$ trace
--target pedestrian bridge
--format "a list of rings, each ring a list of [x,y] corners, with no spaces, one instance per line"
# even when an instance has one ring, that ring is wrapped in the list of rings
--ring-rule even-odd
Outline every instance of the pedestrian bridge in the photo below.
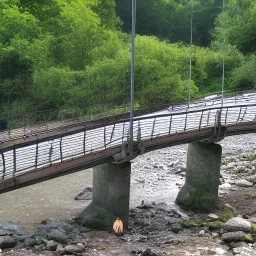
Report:
[[[130,160],[138,155],[160,148],[186,143],[201,141],[210,143],[219,141],[227,136],[256,132],[256,93],[249,93],[221,100],[217,98],[213,99],[209,98],[186,105],[171,106],[164,110],[133,118],[133,132],[134,136],[133,145],[134,150],[132,155],[128,152],[129,130],[129,119],[122,119],[105,122],[81,122],[76,124],[57,126],[53,129],[32,131],[25,133],[10,131],[8,137],[5,132],[0,133],[0,193],[66,174],[110,162],[123,163]]]

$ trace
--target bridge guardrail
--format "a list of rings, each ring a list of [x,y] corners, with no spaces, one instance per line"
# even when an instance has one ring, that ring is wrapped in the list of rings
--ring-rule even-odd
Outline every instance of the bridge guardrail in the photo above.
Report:
[[[74,158],[80,157],[111,148],[115,147],[119,147],[129,139],[129,119],[118,120],[105,124],[96,124],[84,127],[74,131],[60,134],[50,138],[39,139],[23,145],[14,145],[0,150],[0,176],[3,181],[13,178],[25,173],[33,172],[39,169],[46,168],[54,164],[61,163]],[[176,134],[188,133],[194,131],[200,131],[207,128],[212,128],[216,126],[216,115],[221,110],[220,123],[221,126],[237,125],[250,122],[256,123],[256,104],[248,104],[248,97],[242,97],[238,100],[234,101],[226,100],[226,106],[221,107],[220,102],[212,106],[204,108],[198,106],[184,111],[160,113],[134,118],[134,134],[137,135],[136,141],[151,141],[157,138],[169,136],[176,136]],[[256,93],[250,98],[252,102],[256,102]]]

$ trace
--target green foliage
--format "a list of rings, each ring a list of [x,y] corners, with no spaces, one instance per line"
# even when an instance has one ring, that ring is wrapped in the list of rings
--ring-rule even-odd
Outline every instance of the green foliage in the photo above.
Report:
[[[253,243],[255,241],[254,237],[250,234],[246,234],[244,238],[245,238],[245,241],[249,243]]]
[[[227,208],[222,212],[221,213],[219,217],[220,221],[225,222],[232,218],[237,216],[237,212],[234,210],[232,210],[228,208]]]
[[[256,193],[252,193],[248,194],[248,197],[252,199],[256,199]],[[254,182],[254,184],[255,184],[255,183]]]
[[[223,226],[223,222],[221,221],[212,221],[214,222],[209,222],[206,224],[210,227],[208,228],[212,230],[221,228]]]
[[[184,227],[187,228],[197,227],[201,227],[205,226],[205,223],[197,220],[187,220],[189,221],[185,221],[183,224]]]
[[[98,102],[114,102],[118,107],[129,100],[130,86],[130,2],[122,0],[72,0],[44,0],[40,1],[24,0],[1,0],[0,6],[0,105],[2,117],[17,113],[35,110],[58,109],[51,118],[72,118],[76,113],[78,107],[80,115],[88,115],[79,107]],[[255,5],[252,0],[240,1],[230,1],[226,7],[227,12],[218,16],[214,33],[215,41],[211,43],[211,48],[201,47],[208,46],[211,39],[209,34],[214,25],[214,20],[221,11],[222,0],[203,1],[143,0],[137,2],[137,32],[141,34],[136,36],[135,95],[136,107],[142,107],[187,101],[188,93],[189,61],[190,49],[187,45],[190,41],[190,22],[191,8],[193,3],[193,42],[199,46],[192,46],[192,67],[191,98],[196,99],[208,93],[220,91],[222,74],[223,24],[228,23],[225,29],[228,45],[225,49],[225,64],[227,88],[255,88],[256,78],[255,52],[245,57],[237,49],[247,53],[254,50],[254,26]],[[246,37],[241,34],[241,28],[248,32]],[[92,111],[92,115],[102,111],[97,108]],[[120,17],[123,22],[123,32],[118,28],[121,24]],[[238,25],[240,30],[235,31]]]

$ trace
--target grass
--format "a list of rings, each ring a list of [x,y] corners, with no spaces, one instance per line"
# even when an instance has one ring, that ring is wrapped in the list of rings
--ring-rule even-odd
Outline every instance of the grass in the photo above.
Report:
[[[256,193],[252,193],[248,194],[248,197],[252,199],[256,199]]]
[[[229,209],[225,209],[220,215],[219,217],[220,221],[225,222],[232,218],[237,216],[237,213],[235,209],[233,210]]]
[[[247,170],[246,169],[242,167],[238,169],[238,173],[243,173]]]

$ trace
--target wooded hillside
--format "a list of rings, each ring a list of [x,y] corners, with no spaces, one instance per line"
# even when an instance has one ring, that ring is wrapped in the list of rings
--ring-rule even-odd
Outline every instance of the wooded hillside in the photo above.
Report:
[[[118,105],[129,101],[130,73],[130,59],[131,1],[123,0],[43,0],[39,1],[25,0],[0,0],[0,117],[5,117],[13,114],[30,111],[67,108],[101,102],[114,102]],[[225,0],[224,11],[222,0],[137,0],[137,16],[135,101],[137,106],[143,107],[153,105],[186,101],[189,75],[190,35],[191,11],[193,6],[192,89],[192,98],[197,98],[207,93],[221,91],[222,57],[225,54],[225,63],[226,89],[238,88],[245,89],[256,87],[256,2],[252,0]],[[66,113],[60,112],[65,119]]]

